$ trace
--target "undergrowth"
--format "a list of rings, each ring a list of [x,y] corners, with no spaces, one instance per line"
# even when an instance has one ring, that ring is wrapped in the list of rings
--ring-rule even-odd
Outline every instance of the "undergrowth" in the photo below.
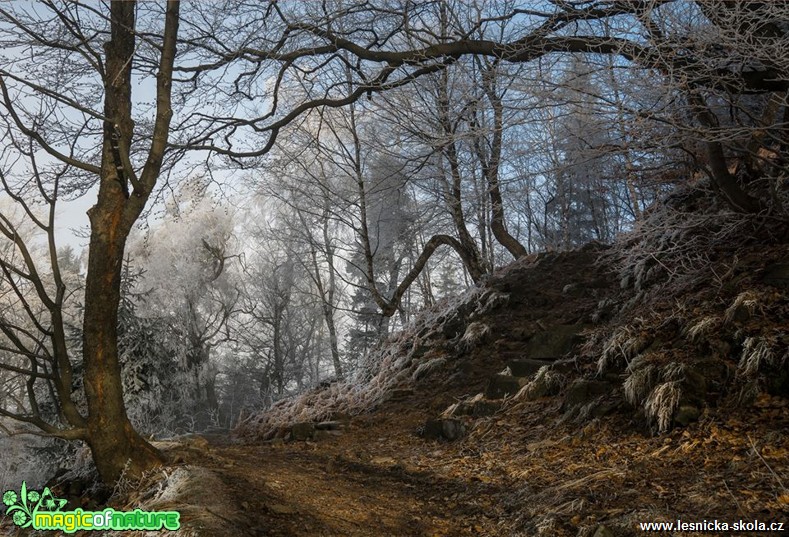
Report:
[[[392,335],[369,351],[351,377],[275,403],[271,408],[242,422],[236,430],[238,435],[266,439],[283,435],[288,426],[297,422],[316,422],[344,415],[357,415],[371,410],[390,397],[395,389],[409,387],[421,378],[446,368],[457,355],[483,343],[489,332],[489,326],[475,320],[507,302],[507,295],[482,287],[475,287],[461,295],[444,301],[420,313],[414,321],[403,330]]]

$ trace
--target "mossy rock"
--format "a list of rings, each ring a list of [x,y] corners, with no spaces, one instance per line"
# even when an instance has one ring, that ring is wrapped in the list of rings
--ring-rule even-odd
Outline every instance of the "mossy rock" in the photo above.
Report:
[[[502,399],[510,395],[516,394],[526,382],[522,379],[507,375],[495,375],[490,379],[485,392],[485,397],[489,399]]]
[[[555,360],[564,356],[573,351],[577,345],[583,342],[584,338],[580,333],[588,327],[585,325],[560,325],[543,332],[539,332],[535,334],[530,338],[525,347],[525,353],[527,358],[535,360]]]
[[[612,384],[601,380],[583,379],[578,379],[570,385],[565,394],[564,405],[564,409],[571,409],[586,406],[595,401],[613,392],[616,387]]]

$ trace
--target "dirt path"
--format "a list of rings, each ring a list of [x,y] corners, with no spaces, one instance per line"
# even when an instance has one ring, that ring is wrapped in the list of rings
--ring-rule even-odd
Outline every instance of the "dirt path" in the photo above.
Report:
[[[442,495],[452,491],[453,484],[437,482],[428,475],[412,473],[382,457],[366,463],[348,461],[322,446],[296,444],[285,447],[257,446],[221,446],[214,449],[214,459],[206,467],[217,472],[246,516],[244,523],[239,525],[246,535],[314,535],[318,536],[415,535],[462,535],[467,533],[443,512],[440,502]]]
[[[639,521],[753,518],[786,521],[783,512],[789,497],[779,490],[776,476],[785,476],[789,437],[769,432],[777,426],[786,428],[786,400],[766,397],[758,407],[724,416],[710,416],[708,421],[655,438],[631,431],[627,424],[595,422],[583,427],[544,423],[558,411],[547,401],[529,403],[522,411],[484,420],[462,441],[450,443],[421,439],[413,432],[423,413],[401,407],[355,420],[343,435],[311,442],[233,444],[223,438],[212,438],[184,451],[183,459],[167,471],[188,470],[194,478],[173,497],[171,507],[181,511],[186,536],[409,536],[590,535],[602,524],[618,527],[616,535],[634,536]]]
[[[474,509],[457,500],[469,493],[468,484],[441,477],[403,457],[402,445],[378,456],[372,456],[363,448],[348,452],[349,446],[370,444],[370,440],[349,438],[352,433],[343,438],[334,438],[315,443],[309,442],[282,444],[233,444],[222,438],[210,438],[208,444],[189,451],[182,462],[211,473],[220,483],[207,478],[202,484],[207,490],[193,490],[194,509],[181,506],[184,523],[198,534],[242,535],[391,536],[458,536],[479,534],[474,525]],[[215,507],[199,509],[213,492],[216,496]]]

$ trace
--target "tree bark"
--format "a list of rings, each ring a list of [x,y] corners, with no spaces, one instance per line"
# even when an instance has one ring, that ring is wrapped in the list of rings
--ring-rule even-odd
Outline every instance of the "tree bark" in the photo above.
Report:
[[[764,208],[760,200],[744,190],[733,174],[729,171],[722,143],[715,140],[707,140],[705,143],[708,155],[710,170],[713,181],[731,208],[736,211],[746,213],[757,213]],[[709,129],[717,129],[719,125],[717,118],[709,108],[703,98],[696,91],[689,91],[689,100],[693,113],[702,126]]]
[[[485,93],[492,107],[494,120],[490,154],[487,159],[477,136],[474,140],[475,150],[481,165],[483,174],[487,182],[491,203],[491,231],[498,242],[516,259],[528,255],[528,251],[506,228],[506,219],[499,179],[499,172],[502,148],[503,130],[503,105],[501,96],[497,94],[495,84],[496,68],[495,63],[483,71],[483,85]]]
[[[131,80],[132,60],[135,50],[135,2],[115,0],[110,4],[111,39],[105,46],[105,124],[98,201],[88,212],[91,230],[86,286],[83,339],[85,371],[85,389],[88,408],[87,441],[101,479],[108,484],[115,483],[121,476],[138,477],[145,471],[163,462],[163,456],[135,431],[128,419],[124,403],[117,339],[117,333],[121,272],[126,241],[131,229],[144,207],[160,171],[171,116],[170,101],[171,81],[178,22],[178,2],[170,0],[167,5],[164,38],[157,84],[157,111],[151,150],[139,181],[130,165],[129,156],[134,126],[131,114]]]

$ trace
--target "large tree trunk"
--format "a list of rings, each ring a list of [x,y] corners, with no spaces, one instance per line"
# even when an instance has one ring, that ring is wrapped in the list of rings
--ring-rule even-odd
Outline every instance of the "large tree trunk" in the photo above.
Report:
[[[135,431],[128,419],[124,403],[117,340],[117,333],[121,272],[126,240],[133,225],[142,211],[160,172],[171,117],[170,94],[179,12],[178,2],[169,1],[167,5],[164,36],[160,68],[157,78],[157,110],[151,147],[141,178],[137,179],[131,166],[129,156],[134,126],[131,113],[131,80],[132,60],[135,50],[135,2],[115,0],[111,4],[111,40],[105,44],[105,120],[99,190],[97,204],[88,211],[91,229],[86,287],[83,337],[85,372],[85,390],[89,414],[87,422],[87,441],[101,479],[110,485],[122,476],[136,477],[163,461],[163,456]]]
[[[83,339],[84,337],[85,389],[89,412],[87,441],[101,479],[106,483],[114,483],[125,470],[127,475],[136,476],[162,461],[162,456],[132,428],[125,411],[117,342],[118,307],[120,300],[120,279],[123,254],[128,227],[122,218],[123,204],[118,202],[123,196],[119,186],[102,179],[98,203],[90,212],[91,229],[90,252],[87,272]]]

